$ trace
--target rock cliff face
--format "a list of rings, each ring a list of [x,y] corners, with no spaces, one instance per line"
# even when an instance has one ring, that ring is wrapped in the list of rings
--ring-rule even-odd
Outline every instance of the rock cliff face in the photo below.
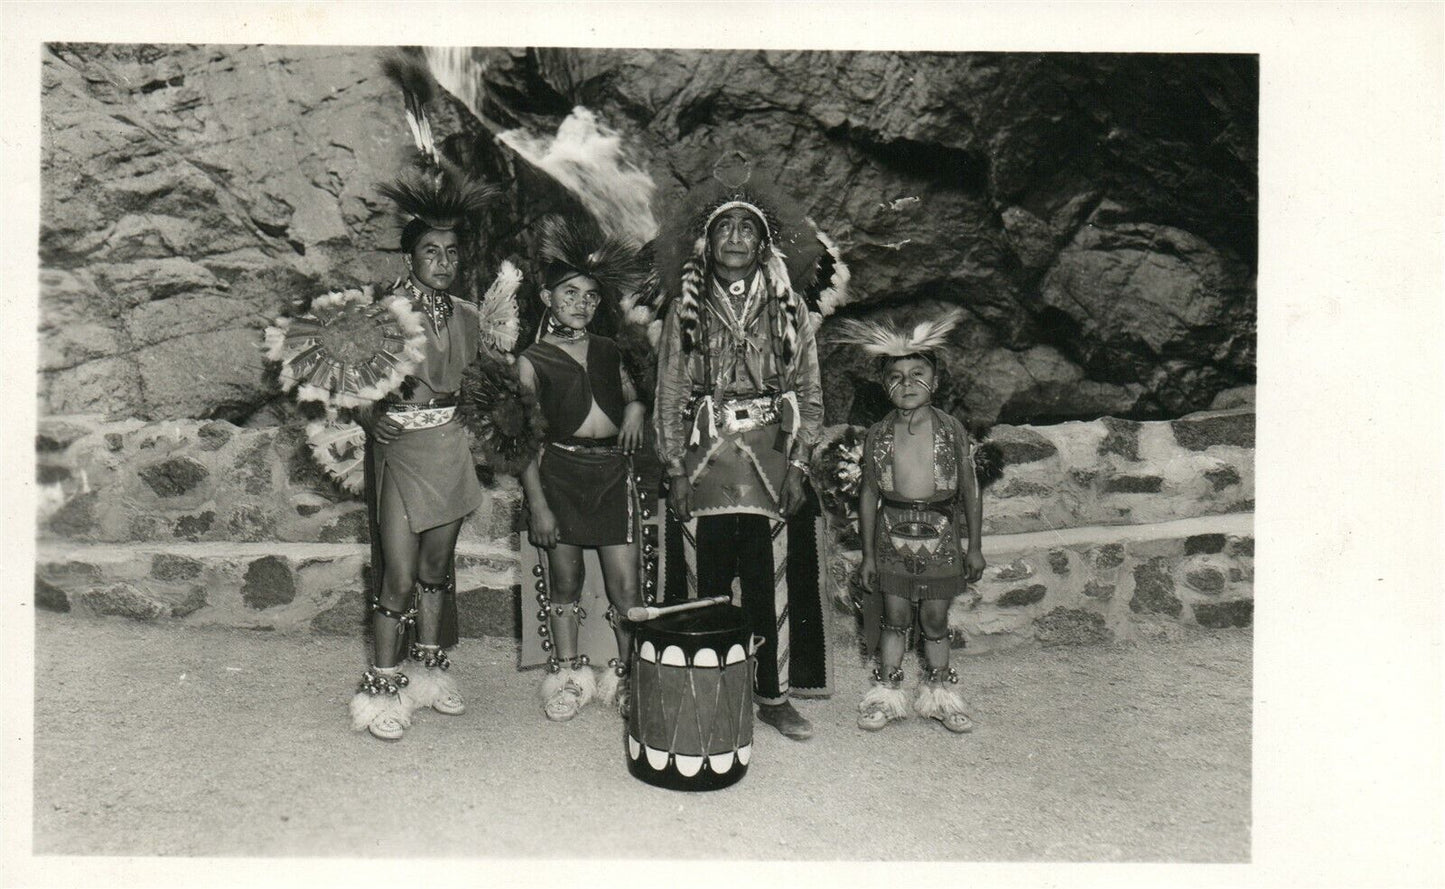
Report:
[[[656,181],[659,207],[706,175],[720,152],[735,147],[775,165],[845,252],[857,297],[847,314],[908,316],[936,304],[959,304],[970,313],[943,402],[978,422],[1047,422],[1104,415],[1158,419],[1207,408],[1220,391],[1253,383],[1255,334],[1257,66],[1253,57],[1204,56],[548,50],[474,50],[466,60],[485,122],[470,122],[484,165],[513,173],[510,207],[492,226],[493,257],[517,249],[518,219],[561,198],[556,187],[486,135],[511,127],[552,134],[575,105],[585,105],[622,134],[636,163]],[[264,324],[296,297],[395,274],[395,221],[372,187],[400,163],[407,146],[399,99],[367,48],[123,46],[53,45],[44,63],[41,406],[44,412],[265,422],[277,400],[263,373],[257,342]],[[856,355],[825,346],[829,422],[872,420],[883,410],[883,393]],[[438,112],[458,120],[454,102]]]
[[[393,169],[403,156],[404,129],[379,120],[381,109],[395,103],[370,54],[353,49],[86,45],[52,45],[44,63],[41,262],[42,336],[40,393],[43,412],[69,414],[97,411],[140,418],[205,417],[244,418],[271,399],[258,346],[261,329],[295,298],[314,295],[332,284],[365,280],[389,273],[390,262],[379,251],[396,240],[389,209],[371,191],[376,171]]]

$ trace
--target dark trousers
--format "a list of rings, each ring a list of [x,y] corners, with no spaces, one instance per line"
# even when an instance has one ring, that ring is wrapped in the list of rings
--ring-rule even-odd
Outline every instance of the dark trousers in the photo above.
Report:
[[[734,577],[739,579],[741,602],[751,632],[764,640],[756,652],[755,695],[764,703],[781,703],[788,691],[780,685],[778,665],[779,623],[775,604],[776,586],[771,522],[766,516],[751,514],[704,515],[697,519],[696,566],[699,597],[730,594]]]

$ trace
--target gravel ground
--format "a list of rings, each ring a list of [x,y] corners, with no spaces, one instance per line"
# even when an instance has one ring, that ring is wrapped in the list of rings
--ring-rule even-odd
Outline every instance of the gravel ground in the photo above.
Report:
[[[818,729],[812,741],[793,744],[759,723],[747,778],[729,790],[685,795],[644,785],[626,772],[621,721],[593,707],[569,724],[548,724],[534,700],[537,672],[515,672],[516,642],[467,639],[452,655],[470,709],[459,718],[421,712],[403,742],[387,744],[349,730],[344,703],[364,661],[359,639],[281,636],[240,630],[183,628],[40,614],[36,640],[34,854],[149,856],[396,856],[836,860],[1241,862],[1250,856],[1251,631],[1175,632],[1170,640],[1084,648],[1028,650],[959,659],[978,725],[972,736],[952,736],[934,723],[912,719],[872,736],[855,728],[855,704],[865,688],[865,671],[849,653],[839,658],[835,698],[798,704]],[[556,829],[567,822],[580,826],[564,841]]]

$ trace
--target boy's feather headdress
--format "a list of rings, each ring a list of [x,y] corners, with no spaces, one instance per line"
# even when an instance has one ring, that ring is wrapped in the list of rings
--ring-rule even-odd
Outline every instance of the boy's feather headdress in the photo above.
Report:
[[[441,161],[427,170],[406,170],[393,181],[378,186],[377,192],[393,201],[409,219],[419,219],[434,229],[449,230],[461,227],[481,213],[500,192],[494,186],[475,180],[447,162]]]
[[[931,355],[948,345],[948,336],[962,319],[964,311],[954,307],[937,318],[917,323],[909,330],[881,322],[846,319],[836,325],[831,339],[837,343],[859,346],[869,356],[883,359],[919,355]]]
[[[537,257],[542,286],[551,288],[559,285],[569,278],[582,275],[594,280],[608,300],[617,300],[635,294],[646,274],[638,247],[621,238],[604,234],[590,217],[573,217],[551,214],[539,221],[537,233]]]

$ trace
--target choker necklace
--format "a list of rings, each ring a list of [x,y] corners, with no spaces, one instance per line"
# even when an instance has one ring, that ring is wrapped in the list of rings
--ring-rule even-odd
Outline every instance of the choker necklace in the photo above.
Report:
[[[439,336],[447,324],[454,311],[452,297],[445,291],[424,292],[408,278],[404,285],[411,295],[413,302],[417,304],[420,311],[428,317],[435,333]]]
[[[587,335],[586,329],[575,329],[560,323],[548,313],[546,325],[546,334],[562,340],[571,341],[579,341]]]
[[[729,284],[727,287],[729,294],[735,297],[739,297],[743,296],[747,289],[745,280],[740,279]]]

